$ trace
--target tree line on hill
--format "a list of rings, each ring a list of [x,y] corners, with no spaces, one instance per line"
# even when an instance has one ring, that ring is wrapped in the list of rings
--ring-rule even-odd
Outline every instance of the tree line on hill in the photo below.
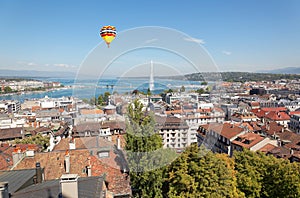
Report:
[[[170,198],[193,197],[210,197],[217,198],[230,197],[234,198],[245,197],[300,197],[300,167],[298,163],[291,163],[286,160],[276,158],[272,156],[268,156],[263,153],[246,150],[239,152],[235,152],[233,157],[231,158],[224,154],[217,154],[195,144],[185,149],[185,151],[179,155],[174,152],[170,149],[163,149],[162,140],[159,134],[155,132],[155,122],[152,114],[143,111],[143,105],[136,100],[128,107],[127,122],[126,147],[127,159],[130,170],[130,179],[133,193],[133,197],[153,198],[159,198],[166,197]]]
[[[209,73],[196,73],[184,75],[186,80],[197,81],[214,81],[217,79],[222,79],[223,81],[230,82],[237,82],[256,81],[271,81],[283,79],[294,80],[299,79],[299,75],[297,74],[280,74],[262,73],[242,72],[222,72],[218,73],[213,72]]]

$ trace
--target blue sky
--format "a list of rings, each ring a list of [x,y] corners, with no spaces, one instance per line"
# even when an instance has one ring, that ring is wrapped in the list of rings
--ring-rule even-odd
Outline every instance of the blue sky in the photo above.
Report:
[[[294,0],[264,0],[208,1],[189,0],[185,1],[169,0],[136,1],[130,0],[101,1],[47,0],[42,1],[34,0],[0,0],[0,69],[30,69],[56,71],[76,71],[90,51],[102,43],[98,30],[104,25],[115,25],[120,32],[133,28],[143,26],[161,26],[175,29],[201,41],[201,43],[215,61],[221,71],[253,71],[265,69],[272,69],[286,67],[300,67],[300,1]]]

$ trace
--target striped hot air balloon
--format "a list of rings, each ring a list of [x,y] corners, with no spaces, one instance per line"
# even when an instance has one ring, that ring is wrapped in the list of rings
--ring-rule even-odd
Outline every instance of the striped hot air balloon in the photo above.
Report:
[[[115,39],[116,35],[116,28],[113,26],[107,25],[109,26],[103,26],[100,31],[100,35],[102,38],[106,43],[109,48],[110,43]]]

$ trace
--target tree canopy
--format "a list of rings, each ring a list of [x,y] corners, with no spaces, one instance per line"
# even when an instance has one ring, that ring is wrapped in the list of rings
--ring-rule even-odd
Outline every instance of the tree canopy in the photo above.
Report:
[[[300,197],[300,167],[299,163],[290,163],[288,160],[278,159],[272,156],[268,156],[263,153],[246,150],[239,152],[235,152],[232,158],[224,154],[217,154],[207,150],[194,144],[186,148],[184,152],[178,155],[171,152],[167,149],[163,149],[162,140],[155,127],[154,115],[146,111],[144,106],[137,100],[136,100],[128,106],[126,129],[126,151],[128,164],[130,168],[130,178],[133,191],[133,197],[166,197],[171,198],[200,197],[227,198],[252,197],[279,197]]]
[[[42,150],[46,150],[50,144],[50,137],[48,136],[43,136],[39,134],[37,134],[37,135],[24,138],[25,139],[16,139],[15,142],[17,144],[33,144],[40,145],[42,148]]]
[[[162,183],[162,170],[158,166],[156,156],[157,158],[156,151],[157,150],[162,148],[162,140],[160,136],[155,132],[155,125],[154,118],[152,114],[148,114],[144,110],[144,105],[137,100],[136,100],[128,106],[127,116],[126,131],[126,148],[127,159],[130,170],[130,174],[131,184],[133,188],[133,197],[162,197],[162,191],[161,193]]]

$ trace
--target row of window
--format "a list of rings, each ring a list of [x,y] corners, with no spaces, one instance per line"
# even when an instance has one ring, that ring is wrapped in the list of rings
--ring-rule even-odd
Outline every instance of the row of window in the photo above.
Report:
[[[181,146],[181,144],[177,144],[177,147],[174,146],[176,145],[172,143],[170,144],[165,145],[168,147],[166,148],[182,148],[186,147],[186,144],[183,143]]]

